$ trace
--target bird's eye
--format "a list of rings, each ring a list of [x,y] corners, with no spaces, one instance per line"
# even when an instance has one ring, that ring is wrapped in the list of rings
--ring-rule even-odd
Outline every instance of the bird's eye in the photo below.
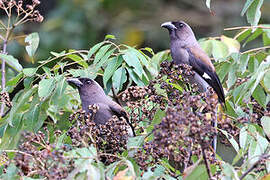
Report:
[[[89,80],[85,82],[88,84],[91,84],[91,81]]]
[[[184,24],[183,23],[179,23],[179,26],[180,28],[184,26]]]

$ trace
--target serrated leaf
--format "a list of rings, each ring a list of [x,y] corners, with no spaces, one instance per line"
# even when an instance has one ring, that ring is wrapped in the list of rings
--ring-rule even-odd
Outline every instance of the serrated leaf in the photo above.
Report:
[[[15,70],[19,72],[22,71],[23,67],[21,65],[18,60],[11,55],[4,54],[0,53],[0,58],[2,62],[3,58],[9,66]]]
[[[55,79],[51,78],[52,79],[43,79],[39,82],[38,93],[40,98],[42,98],[50,96],[55,87],[56,84]]]
[[[36,33],[32,33],[28,35],[25,39],[25,42],[29,45],[26,45],[26,50],[29,56],[32,57],[33,57],[38,47],[39,43],[39,37],[38,33],[34,32]]]

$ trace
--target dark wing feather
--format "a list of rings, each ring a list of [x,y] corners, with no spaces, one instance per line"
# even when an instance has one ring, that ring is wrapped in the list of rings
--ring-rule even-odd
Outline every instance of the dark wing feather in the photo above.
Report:
[[[118,104],[112,101],[112,104],[109,105],[110,108],[113,113],[120,118],[120,117],[124,117],[127,123],[131,128],[133,135],[134,136],[136,136],[135,131],[135,130],[132,124],[129,120],[127,112]]]
[[[226,104],[225,103],[225,97],[224,93],[223,88],[220,81],[218,76],[217,76],[216,72],[211,69],[211,67],[206,64],[202,60],[198,59],[192,54],[190,50],[187,50],[189,54],[189,60],[190,64],[195,72],[196,72],[212,87],[218,96],[219,102]],[[205,72],[210,78],[211,79],[203,77]]]

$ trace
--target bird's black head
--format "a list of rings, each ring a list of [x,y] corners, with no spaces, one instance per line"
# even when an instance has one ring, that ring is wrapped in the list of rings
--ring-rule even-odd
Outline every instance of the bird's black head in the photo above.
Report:
[[[70,78],[66,80],[68,81],[67,82],[71,85],[76,87],[79,88],[79,89],[84,87],[89,88],[97,83],[93,80],[89,78]]]
[[[188,43],[189,43],[195,40],[196,41],[194,34],[192,30],[188,24],[187,24],[183,21],[173,21],[169,22],[166,22],[162,24],[161,23],[161,27],[168,29],[168,32],[169,30],[171,40],[175,40],[188,41]]]
[[[89,78],[70,78],[66,81],[72,86],[78,88],[81,97],[83,96],[87,96],[89,98],[96,98],[100,96],[104,96],[105,94],[103,89],[102,88],[96,81]]]

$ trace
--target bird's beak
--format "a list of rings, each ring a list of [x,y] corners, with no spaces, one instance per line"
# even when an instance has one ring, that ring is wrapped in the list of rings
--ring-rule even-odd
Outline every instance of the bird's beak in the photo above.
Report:
[[[173,24],[171,23],[173,22],[166,22],[162,24],[161,23],[161,27],[166,28],[170,30],[177,29],[175,25]]]
[[[68,78],[67,81],[69,84],[74,85],[77,87],[80,87],[84,84],[77,78]]]

